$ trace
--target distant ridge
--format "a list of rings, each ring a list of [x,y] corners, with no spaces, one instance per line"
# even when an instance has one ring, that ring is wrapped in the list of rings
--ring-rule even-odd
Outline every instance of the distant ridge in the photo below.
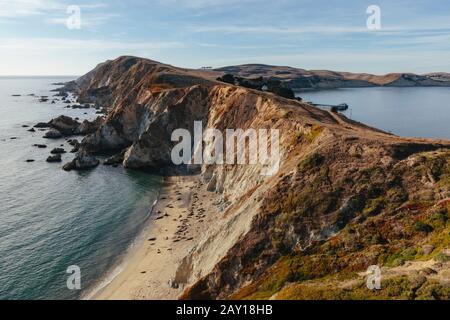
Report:
[[[260,64],[245,64],[243,65],[222,67],[214,70],[226,74],[232,74],[236,76],[252,78],[262,77],[267,78],[272,78],[283,81],[286,86],[294,90],[309,89],[320,89],[350,87],[370,87],[377,86],[400,87],[418,87],[450,86],[450,73],[438,72],[421,75],[410,73],[391,73],[384,75],[376,75],[365,73],[340,72],[327,70],[308,70],[286,66],[276,66]]]

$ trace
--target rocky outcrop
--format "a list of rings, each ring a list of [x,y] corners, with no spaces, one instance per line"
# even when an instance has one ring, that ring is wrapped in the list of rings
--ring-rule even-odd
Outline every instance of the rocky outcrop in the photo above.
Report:
[[[36,128],[48,128],[50,127],[49,123],[40,122],[38,123],[33,127]]]
[[[79,141],[76,139],[70,139],[68,140],[69,146],[70,144],[73,148],[70,151],[70,153],[75,153],[79,151],[80,145]]]
[[[207,189],[218,194],[225,206],[215,222],[180,264],[178,285],[185,288],[182,299],[207,299],[237,298],[268,299],[282,293],[296,298],[290,289],[297,284],[305,293],[305,281],[325,281],[332,278],[347,279],[375,263],[388,268],[415,259],[443,259],[441,249],[449,244],[448,231],[449,208],[446,201],[450,196],[450,141],[401,138],[350,120],[344,116],[319,109],[292,99],[286,99],[274,94],[215,81],[194,71],[183,70],[144,59],[123,57],[103,64],[76,82],[79,96],[92,102],[105,104],[109,111],[105,121],[95,133],[86,136],[76,157],[65,169],[84,169],[97,165],[96,152],[126,150],[122,159],[125,167],[154,169],[173,165],[169,154],[177,142],[170,140],[174,129],[186,129],[193,137],[194,121],[201,121],[204,129],[214,128],[223,132],[227,129],[275,129],[279,131],[280,166],[276,174],[264,175],[267,170],[266,164],[244,165],[200,165],[201,174]],[[441,246],[425,255],[421,248],[427,245]],[[249,154],[258,153],[252,149]]]
[[[46,161],[50,163],[55,163],[60,162],[62,161],[61,154],[54,154],[56,155],[52,155],[47,158]]]
[[[77,120],[78,118],[74,119],[68,116],[62,115],[54,119],[53,119],[47,123],[40,122],[33,127],[42,129],[51,128],[46,133],[43,138],[56,139],[60,138],[64,136],[81,135],[87,135],[96,132],[100,128],[104,121],[104,118],[99,116],[93,121],[84,120],[81,124]]]
[[[77,131],[77,130],[80,125],[80,123],[72,118],[67,116],[62,115],[58,117],[54,119],[53,119],[49,122],[49,126],[59,131],[62,135],[67,135],[65,136],[72,135],[78,132]]]
[[[58,139],[62,137],[63,137],[62,133],[55,129],[51,129],[45,133],[43,137],[43,138],[50,139]]]
[[[90,122],[92,121],[85,120],[76,128],[75,132],[78,134],[82,135],[86,135],[94,133],[100,128],[104,121],[104,117],[97,117],[94,121]]]
[[[95,157],[84,151],[79,151],[76,155],[74,159],[70,162],[64,165],[63,168],[65,171],[78,170],[86,170],[91,169],[99,165],[99,160]]]
[[[103,164],[107,166],[112,165],[110,166],[118,165],[123,163],[125,154],[127,150],[126,149],[104,160]]]
[[[98,65],[95,69],[73,82],[67,84],[58,90],[74,92],[78,97],[78,103],[90,103],[111,110],[114,106],[126,102],[122,100],[132,101],[136,99],[137,95],[148,94],[148,90],[155,92],[174,87],[185,87],[197,84],[210,83],[211,81],[203,77],[201,73],[197,74],[190,70],[177,68],[151,60],[128,56],[124,56],[112,61],[107,61]],[[124,91],[134,88],[126,94]]]

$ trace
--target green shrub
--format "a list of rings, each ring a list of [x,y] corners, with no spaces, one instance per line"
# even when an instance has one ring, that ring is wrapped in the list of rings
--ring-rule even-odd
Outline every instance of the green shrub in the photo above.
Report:
[[[418,232],[429,233],[433,231],[433,227],[428,224],[425,223],[421,221],[417,221],[413,226],[414,231]]]
[[[324,163],[325,159],[325,157],[317,153],[315,153],[301,160],[298,165],[298,169],[303,172],[318,168]]]
[[[439,209],[439,210],[431,214],[427,220],[428,224],[430,224],[434,229],[441,228],[445,227],[448,219],[447,213],[445,209]]]
[[[450,256],[447,255],[443,253],[439,253],[435,258],[436,261],[444,263],[450,261]]]

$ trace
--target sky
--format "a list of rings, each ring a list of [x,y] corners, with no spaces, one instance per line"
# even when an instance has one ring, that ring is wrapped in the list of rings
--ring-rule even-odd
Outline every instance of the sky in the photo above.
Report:
[[[95,67],[98,63],[124,55],[135,55],[186,68],[217,67],[249,63],[260,63],[276,65],[286,65],[307,69],[322,69],[380,74],[392,72],[408,72],[423,73],[439,71],[450,72],[450,0],[369,0],[129,0],[125,1],[63,0],[0,0],[0,75],[81,75]],[[379,20],[376,12],[368,10],[369,6],[376,6],[379,10]]]

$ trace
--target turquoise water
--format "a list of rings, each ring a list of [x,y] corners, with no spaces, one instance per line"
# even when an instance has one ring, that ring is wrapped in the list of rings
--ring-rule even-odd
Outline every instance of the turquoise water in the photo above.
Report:
[[[95,118],[94,110],[78,110],[66,109],[64,104],[39,103],[36,97],[26,96],[31,93],[38,95],[53,95],[49,90],[55,87],[50,83],[71,80],[70,78],[0,78],[0,270],[0,299],[77,299],[91,287],[96,285],[117,262],[130,246],[149,218],[150,209],[157,196],[161,178],[144,173],[117,168],[100,166],[94,170],[86,172],[65,172],[60,167],[74,155],[69,153],[63,156],[63,164],[50,164],[45,161],[51,149],[62,144],[67,152],[72,148],[63,140],[49,141],[42,138],[43,132],[30,133],[22,125],[33,125],[40,121],[45,121],[62,114],[83,119]],[[66,283],[68,275],[65,270],[73,264],[81,268],[81,290],[68,290]],[[31,145],[36,143],[48,144],[48,149],[37,149]],[[34,163],[26,163],[26,159],[35,159]],[[20,93],[22,97],[11,97]]]
[[[351,108],[344,113],[346,116],[374,127],[402,136],[450,139],[450,88],[429,87],[417,88],[350,88],[309,92],[301,92],[297,94],[307,101],[311,101],[315,103],[334,104],[347,103]]]

